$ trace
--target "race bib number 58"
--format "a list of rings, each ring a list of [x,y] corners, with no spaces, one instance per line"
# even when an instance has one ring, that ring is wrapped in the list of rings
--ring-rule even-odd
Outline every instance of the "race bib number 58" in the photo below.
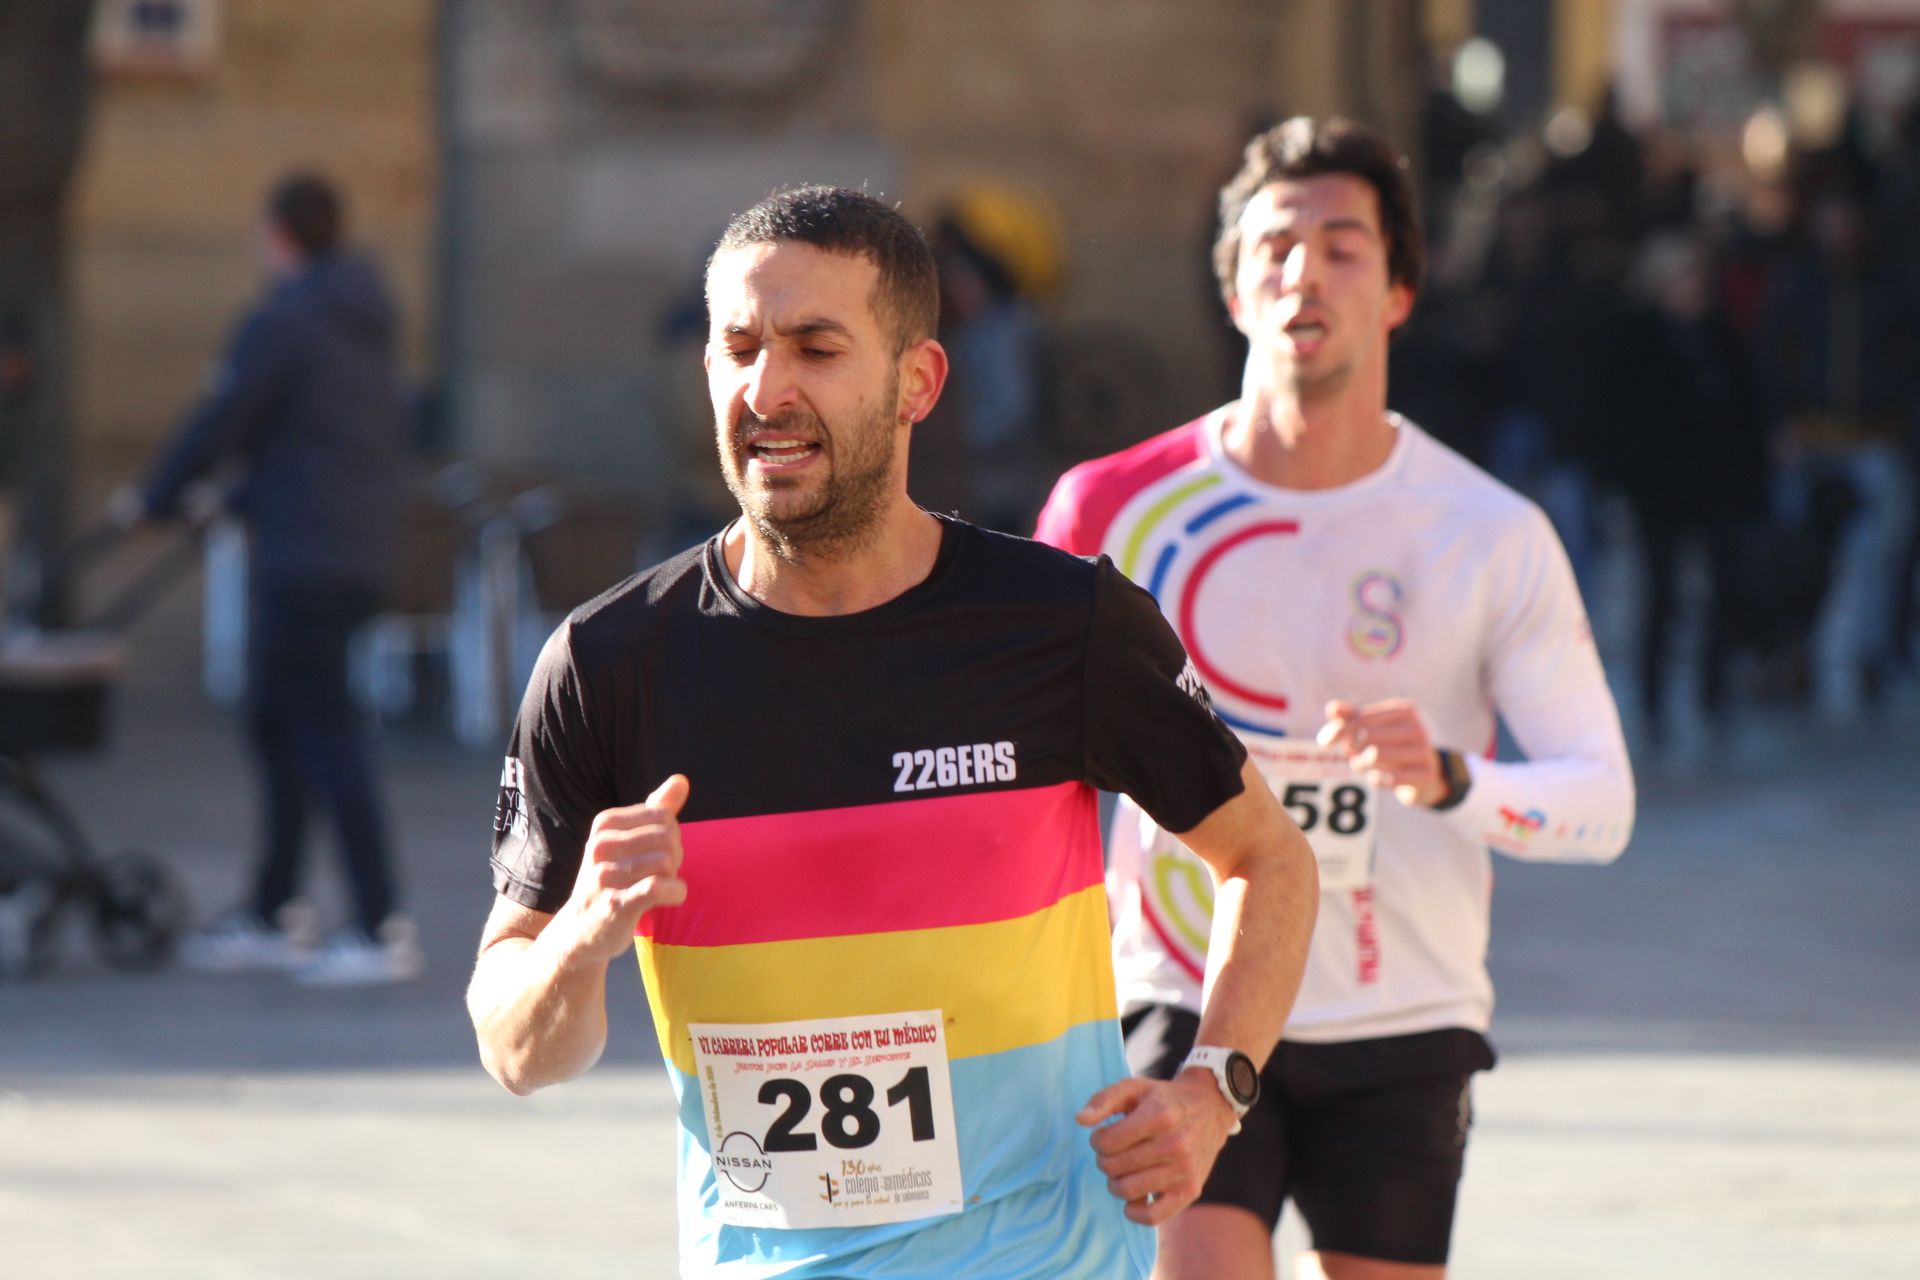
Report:
[[[905,1013],[767,1024],[689,1024],[719,1193],[715,1218],[739,1226],[805,1228],[873,1225],[954,1213],[963,1205],[943,1016],[938,1010]]]
[[[1317,859],[1322,891],[1365,887],[1372,879],[1378,793],[1352,771],[1345,752],[1291,739],[1247,745],[1266,781],[1310,842]]]

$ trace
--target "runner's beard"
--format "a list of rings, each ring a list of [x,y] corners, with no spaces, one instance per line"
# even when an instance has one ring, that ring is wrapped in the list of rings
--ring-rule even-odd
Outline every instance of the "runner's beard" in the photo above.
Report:
[[[766,419],[745,411],[721,449],[724,479],[746,517],[773,553],[790,561],[806,554],[842,551],[868,543],[880,528],[897,453],[894,425],[889,409],[897,399],[891,391],[846,428],[830,429],[815,413],[797,409]],[[747,436],[762,430],[789,429],[804,438],[820,441],[825,477],[799,477],[792,483],[775,477],[772,484],[750,484],[747,475]]]

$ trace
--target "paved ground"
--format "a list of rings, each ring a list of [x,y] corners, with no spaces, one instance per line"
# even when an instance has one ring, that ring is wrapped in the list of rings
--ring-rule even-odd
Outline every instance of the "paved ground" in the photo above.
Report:
[[[1482,1080],[1454,1274],[1505,1280],[1920,1276],[1920,724],[1909,714],[1838,729],[1779,712],[1754,718],[1727,746],[1684,767],[1643,767],[1641,826],[1625,860],[1609,869],[1538,868],[1502,861],[1496,895],[1499,1069]],[[615,982],[614,1047],[585,1080],[524,1102],[506,1096],[478,1070],[459,997],[488,896],[483,856],[498,762],[457,751],[432,724],[397,726],[384,742],[411,898],[431,955],[427,978],[408,989],[352,993],[306,992],[274,979],[107,973],[76,937],[54,975],[0,986],[0,1277],[494,1277],[673,1274],[670,1109],[637,979]],[[157,849],[186,876],[203,910],[234,898],[251,814],[251,778],[227,722],[194,693],[190,593],[144,627],[109,751],[56,765],[55,776],[101,844]],[[320,901],[333,902],[333,869],[322,857]]]

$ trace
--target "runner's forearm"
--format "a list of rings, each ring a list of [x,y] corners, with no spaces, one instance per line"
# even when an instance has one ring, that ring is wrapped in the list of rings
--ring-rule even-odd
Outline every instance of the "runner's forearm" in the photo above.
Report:
[[[1603,863],[1617,859],[1630,838],[1636,810],[1636,793],[1631,766],[1612,699],[1604,684],[1562,697],[1549,706],[1500,709],[1527,760],[1510,762],[1468,758],[1472,782],[1466,800],[1445,816],[1497,851],[1526,860]]]
[[[1317,871],[1303,841],[1298,849],[1273,850],[1253,858],[1246,874],[1225,879],[1217,890],[1198,1043],[1237,1047],[1262,1066],[1278,1042],[1301,982],[1318,901]]]
[[[1262,1066],[1278,1041],[1301,982],[1319,900],[1318,874],[1312,850],[1249,760],[1243,771],[1243,794],[1181,839],[1212,867],[1217,883],[1198,1043],[1236,1047]]]
[[[577,1077],[597,1062],[606,1044],[605,962],[570,966],[547,934],[535,938],[505,937],[491,943],[481,953],[466,997],[484,1067],[509,1091],[521,1095]]]

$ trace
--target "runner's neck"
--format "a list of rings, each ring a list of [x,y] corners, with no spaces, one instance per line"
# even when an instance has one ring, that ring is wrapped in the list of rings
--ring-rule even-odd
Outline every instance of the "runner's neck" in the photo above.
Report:
[[[1222,430],[1222,447],[1231,460],[1259,482],[1279,488],[1317,490],[1337,488],[1357,481],[1386,464],[1398,434],[1379,400],[1355,404],[1340,401],[1311,408],[1291,399],[1263,398],[1251,390],[1226,409]]]
[[[775,553],[746,519],[734,521],[724,533],[722,547],[728,570],[744,592],[772,609],[800,616],[841,616],[879,607],[928,579],[938,558],[944,530],[937,518],[913,504],[903,493],[871,538],[846,550],[783,557]]]

